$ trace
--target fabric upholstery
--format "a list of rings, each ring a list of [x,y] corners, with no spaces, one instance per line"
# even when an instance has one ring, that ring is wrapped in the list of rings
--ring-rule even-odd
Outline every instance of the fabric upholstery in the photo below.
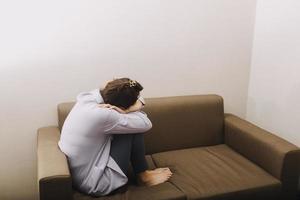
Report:
[[[72,184],[70,172],[68,166],[67,159],[63,153],[59,149],[57,143],[59,139],[60,135],[60,130],[56,127],[46,127],[38,129],[37,142],[37,173],[37,178],[39,186],[40,199],[46,200],[50,199],[65,200],[72,199]]]
[[[152,157],[155,164],[159,167],[165,167],[169,166],[173,174],[169,181],[185,193],[188,199],[244,199],[248,198],[263,199],[267,199],[267,197],[276,197],[280,192],[281,185],[280,181],[273,177],[262,169],[251,162],[236,152],[226,145],[222,144],[213,146],[193,148],[172,151],[153,154]]]
[[[121,192],[116,194],[106,196],[95,198],[85,195],[76,191],[74,191],[73,195],[73,199],[76,200],[130,200],[185,200],[186,198],[185,194],[178,190],[175,186],[168,182],[166,182],[159,185],[151,186],[152,187],[141,186],[129,185],[126,191]]]
[[[298,147],[267,131],[258,127],[251,123],[230,114],[226,114],[225,119],[225,143],[227,144],[235,150],[243,155],[253,162],[260,166],[282,182],[283,192],[283,198],[288,199],[294,199],[296,195],[299,176],[300,162],[300,151]]]
[[[215,95],[190,95],[188,96],[181,96],[167,97],[151,98],[145,99],[147,103],[144,109],[153,124],[152,128],[145,135],[146,154],[158,153],[157,152],[201,146],[220,144],[223,138],[223,120],[224,116],[223,105],[223,101],[222,97]]]
[[[222,97],[215,95],[191,95],[184,96],[145,98],[147,104],[144,108],[153,125],[152,129],[145,134],[146,158],[150,168],[163,167],[170,167],[174,174],[169,181],[153,187],[138,187],[134,185],[134,176],[130,167],[128,190],[126,192],[104,197],[96,198],[101,199],[190,199],[223,200],[270,199],[293,200],[296,196],[300,165],[300,153],[298,147],[248,122],[230,114],[224,114]],[[59,127],[46,127],[38,130],[37,158],[38,162],[38,181],[41,200],[50,200],[71,199],[86,200],[95,198],[82,194],[72,189],[72,182],[66,157],[59,149],[57,144],[60,134],[60,130],[66,117],[74,105],[74,102],[58,104]]]

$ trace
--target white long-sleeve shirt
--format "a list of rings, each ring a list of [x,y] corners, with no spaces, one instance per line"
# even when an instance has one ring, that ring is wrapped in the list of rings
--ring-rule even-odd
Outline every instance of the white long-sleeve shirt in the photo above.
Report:
[[[67,156],[70,167],[74,187],[85,193],[97,196],[102,196],[108,194],[113,190],[127,183],[128,179],[117,164],[109,154],[112,138],[112,134],[128,133],[141,133],[151,129],[152,124],[144,111],[137,111],[124,114],[110,108],[102,108],[97,105],[104,102],[98,88],[89,92],[80,93],[77,97],[77,101],[67,117],[62,128],[61,136],[58,145],[61,150]],[[144,98],[139,97],[139,100],[145,104]]]

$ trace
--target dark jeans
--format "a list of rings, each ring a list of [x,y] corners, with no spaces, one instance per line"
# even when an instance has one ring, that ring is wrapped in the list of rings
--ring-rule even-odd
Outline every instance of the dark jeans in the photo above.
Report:
[[[131,161],[132,167],[135,174],[137,174],[144,171],[148,169],[148,165],[145,158],[144,136],[144,134],[142,133],[137,133],[133,134],[113,134],[113,139],[111,145],[110,154],[111,156],[116,162],[124,173],[124,174],[128,175],[129,162]]]

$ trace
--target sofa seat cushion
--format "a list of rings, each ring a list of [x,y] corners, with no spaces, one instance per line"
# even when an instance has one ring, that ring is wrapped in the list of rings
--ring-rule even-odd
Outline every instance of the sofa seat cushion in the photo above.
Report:
[[[224,144],[214,146],[193,148],[156,153],[152,155],[152,159],[157,167],[170,167],[173,174],[169,181],[185,193],[188,199],[268,199],[272,197],[276,197],[279,194],[281,187],[280,181],[270,175],[261,168],[245,158],[226,145]]]
[[[185,200],[186,196],[182,192],[169,182],[166,182],[161,184],[149,187],[145,186],[128,185],[127,190],[123,192],[116,193],[116,194],[99,197],[95,198],[78,192],[77,191],[73,191],[73,200]]]
[[[88,195],[83,194],[73,189],[73,200],[186,200],[186,195],[181,191],[173,185],[171,183],[167,182],[157,185],[149,187],[143,186],[137,186],[135,182],[135,177],[131,166],[130,164],[129,172],[128,176],[129,180],[127,184],[119,189],[116,193],[101,197],[96,198]],[[156,168],[152,159],[151,155],[146,155],[146,160],[150,169]]]

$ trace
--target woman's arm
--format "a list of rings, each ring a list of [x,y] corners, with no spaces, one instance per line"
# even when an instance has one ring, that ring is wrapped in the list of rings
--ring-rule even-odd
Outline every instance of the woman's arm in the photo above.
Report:
[[[99,106],[104,107],[112,109],[109,116],[107,121],[108,123],[107,127],[105,130],[106,133],[136,133],[143,132],[147,131],[152,128],[152,124],[150,120],[145,112],[141,111],[141,108],[144,107],[145,103],[144,99],[140,96],[139,98],[134,105],[125,110],[120,108],[116,106],[113,106],[109,104],[103,104]]]
[[[118,134],[122,133],[126,134],[133,133],[140,133],[145,132],[151,129],[152,127],[152,123],[145,112],[141,111],[135,111],[128,113],[124,114],[112,109],[110,112],[104,132],[108,134]]]
[[[99,104],[99,107],[104,107],[114,109],[120,113],[126,114],[132,112],[138,111],[145,106],[145,100],[140,96],[134,105],[130,106],[128,109],[122,109],[116,106],[109,104]]]
[[[135,104],[130,107],[126,110],[125,109],[125,113],[128,113],[141,110],[142,107],[144,107],[144,105],[140,99],[138,99]]]

